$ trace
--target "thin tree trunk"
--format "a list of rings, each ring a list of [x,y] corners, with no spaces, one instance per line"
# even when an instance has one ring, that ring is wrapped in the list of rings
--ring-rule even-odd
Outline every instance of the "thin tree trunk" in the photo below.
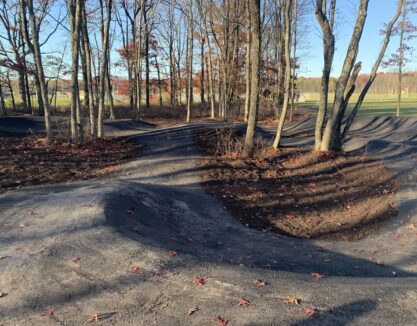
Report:
[[[110,25],[112,6],[112,0],[106,0],[106,18],[104,23],[104,13],[103,0],[100,0],[101,14],[100,20],[101,22],[101,31],[102,51],[101,66],[100,70],[99,85],[99,97],[98,120],[97,132],[99,139],[104,137],[103,123],[104,115],[105,93],[106,85],[105,87],[107,69],[108,59],[109,35]]]
[[[192,6],[193,0],[189,0],[189,6],[188,21],[189,27],[188,25],[189,30],[188,37],[188,57],[187,80],[187,116],[186,120],[188,124],[191,120],[191,106],[192,102],[193,82],[192,74],[193,72],[193,36],[194,30],[192,14]]]
[[[247,122],[248,120],[250,109],[251,84],[250,74],[251,66],[251,33],[250,4],[250,0],[248,0],[246,3],[248,19],[248,29],[246,37],[246,44],[245,77],[246,81],[245,94],[245,105],[244,118],[244,122]]]
[[[284,39],[285,49],[285,76],[284,89],[284,101],[280,118],[276,134],[273,145],[273,148],[279,148],[284,124],[286,118],[289,102],[290,93],[291,73],[291,60],[290,56],[291,46],[290,42],[291,34],[291,16],[292,0],[286,0],[284,11],[285,17],[285,35]]]
[[[25,42],[33,52],[33,53],[37,74],[36,78],[40,93],[39,96],[42,100],[42,106],[44,110],[45,127],[48,142],[51,143],[53,138],[51,127],[50,110],[48,95],[48,91],[46,83],[42,61],[42,56],[40,48],[38,29],[33,4],[33,0],[20,0],[20,6],[22,26]],[[29,22],[31,29],[31,33],[29,34],[27,23],[26,14],[27,10],[29,15]]]
[[[261,33],[260,10],[260,0],[249,0],[250,12],[250,19],[252,27],[251,31],[252,37],[252,45],[251,77],[252,81],[251,82],[250,109],[245,140],[244,149],[244,155],[251,156],[254,148],[253,140],[258,118],[259,94],[260,65],[261,41]]]
[[[294,0],[294,6],[293,27],[293,57],[292,61],[291,88],[290,109],[290,114],[289,121],[291,122],[293,118],[294,110],[294,103],[296,84],[296,70],[297,60],[296,56],[297,46],[297,34],[298,12],[298,0]]]

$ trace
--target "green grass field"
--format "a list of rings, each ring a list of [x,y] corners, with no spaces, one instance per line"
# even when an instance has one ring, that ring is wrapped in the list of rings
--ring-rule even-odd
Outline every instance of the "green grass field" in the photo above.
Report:
[[[391,95],[369,94],[366,98],[358,114],[367,115],[381,115],[394,116],[396,115],[397,101],[397,95]],[[413,116],[417,117],[417,94],[407,94],[402,97],[400,114],[406,116]],[[306,103],[299,103],[298,106],[304,108],[318,109],[319,93],[307,93],[309,94],[304,94],[306,99]],[[350,106],[351,108],[359,96],[355,93],[350,101]],[[335,94],[330,94],[329,98],[332,100]]]

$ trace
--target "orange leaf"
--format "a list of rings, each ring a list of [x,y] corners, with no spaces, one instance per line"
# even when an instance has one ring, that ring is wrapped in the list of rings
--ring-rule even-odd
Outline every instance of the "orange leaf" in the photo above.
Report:
[[[91,322],[96,322],[100,320],[101,315],[100,313],[96,313],[94,314],[86,321],[90,323]]]
[[[297,297],[292,296],[288,296],[284,302],[289,304],[293,304],[298,305],[299,303],[299,299],[295,298]]]
[[[190,308],[188,312],[188,316],[190,316],[199,310],[199,308],[197,307],[192,307],[194,308]]]
[[[213,320],[216,324],[216,325],[221,326],[226,326],[228,322],[219,316],[215,316],[214,315]]]
[[[311,276],[317,280],[321,280],[324,276],[318,273],[310,273]]]
[[[302,313],[308,316],[313,316],[316,312],[316,310],[314,308],[310,307],[305,307],[302,309]]]
[[[263,280],[258,280],[258,279],[256,280],[252,283],[259,287],[262,287],[267,285],[267,282]]]
[[[249,306],[250,305],[250,301],[247,300],[243,298],[240,298],[238,304],[238,306],[241,306],[245,308]]]
[[[196,286],[200,286],[205,284],[206,280],[205,282],[205,276],[201,276],[199,277],[193,277],[193,281]]]
[[[132,264],[131,271],[134,273],[139,273],[141,269],[141,267],[139,265],[135,264],[133,266]]]

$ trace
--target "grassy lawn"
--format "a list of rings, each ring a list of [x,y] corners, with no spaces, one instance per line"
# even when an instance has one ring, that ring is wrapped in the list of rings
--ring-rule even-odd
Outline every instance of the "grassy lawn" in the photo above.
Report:
[[[397,95],[391,95],[369,94],[366,98],[358,114],[367,115],[384,115],[391,116],[396,115],[397,99]],[[403,95],[401,106],[401,115],[408,116],[417,116],[417,94]],[[317,109],[319,101],[319,93],[311,93],[305,94],[306,98],[306,103],[299,103],[299,107]],[[358,94],[354,94],[350,102],[352,107],[358,98]],[[333,100],[334,94],[330,94],[330,99]],[[328,103],[332,105],[332,102]]]

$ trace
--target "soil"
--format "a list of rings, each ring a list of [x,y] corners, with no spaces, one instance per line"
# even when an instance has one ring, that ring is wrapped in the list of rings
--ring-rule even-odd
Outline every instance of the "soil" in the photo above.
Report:
[[[234,217],[246,226],[258,229],[275,231],[287,235],[300,238],[320,238],[352,241],[361,239],[382,228],[398,212],[393,206],[395,195],[399,188],[395,174],[385,166],[381,160],[368,156],[354,156],[343,153],[321,153],[299,148],[286,148],[274,150],[261,141],[257,141],[257,152],[254,158],[243,158],[236,149],[243,143],[243,136],[237,131],[217,129],[204,129],[196,137],[200,150],[204,156],[201,166],[203,185],[207,191],[221,201]]]
[[[0,134],[0,194],[9,190],[28,186],[57,183],[78,181],[100,177],[111,173],[114,167],[137,158],[140,152],[138,146],[121,139],[100,139],[90,140],[79,146],[72,145],[62,137],[57,137],[52,144],[48,144],[45,138],[33,135],[25,137],[19,137]]]

